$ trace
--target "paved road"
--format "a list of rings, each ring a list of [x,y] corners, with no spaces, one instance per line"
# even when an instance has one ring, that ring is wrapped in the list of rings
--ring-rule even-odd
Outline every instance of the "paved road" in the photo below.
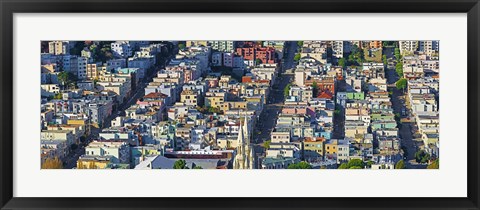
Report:
[[[345,136],[345,108],[335,102],[335,107],[340,111],[338,115],[334,115],[333,122],[334,130],[333,128],[332,137],[334,139],[343,139]],[[346,81],[344,80],[339,80],[337,83],[337,92],[345,92],[346,90]]]
[[[426,165],[421,165],[416,163],[414,156],[418,148],[417,143],[412,137],[412,127],[416,125],[412,123],[403,122],[399,132],[401,139],[401,143],[402,147],[406,148],[406,168],[426,168]],[[405,104],[404,98],[405,94],[400,90],[396,88],[389,88],[393,93],[391,97],[392,105],[393,110],[394,108],[394,113],[401,115],[402,113],[402,109],[406,109]],[[395,64],[393,52],[395,48],[387,48],[384,52],[387,56],[389,63],[393,63],[393,65],[388,67],[386,71],[387,83],[390,84],[394,84],[399,78],[395,71]]]
[[[255,146],[254,148],[256,153],[257,157],[264,157],[264,153],[263,142],[270,139],[271,132],[274,128],[280,112],[283,106],[285,98],[284,95],[284,89],[293,79],[293,74],[285,74],[285,69],[290,69],[295,67],[294,58],[297,46],[297,42],[291,42],[286,42],[286,53],[282,60],[282,65],[279,74],[279,76],[275,82],[272,86],[267,102],[261,114],[257,125],[254,130],[253,139]]]

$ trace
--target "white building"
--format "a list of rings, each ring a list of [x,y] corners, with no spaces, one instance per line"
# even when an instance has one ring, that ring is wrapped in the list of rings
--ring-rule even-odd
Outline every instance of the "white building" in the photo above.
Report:
[[[120,57],[128,57],[132,56],[133,52],[133,48],[128,41],[116,41],[118,42],[111,43],[111,49],[114,55]]]

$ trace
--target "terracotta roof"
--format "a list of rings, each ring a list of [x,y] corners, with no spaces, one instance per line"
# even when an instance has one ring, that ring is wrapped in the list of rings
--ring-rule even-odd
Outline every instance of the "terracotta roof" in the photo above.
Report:
[[[143,98],[151,98],[149,99],[158,98],[164,98],[168,97],[168,95],[161,93],[157,92],[154,92],[150,93],[144,96]]]
[[[330,91],[326,90],[327,91],[322,91],[322,92],[318,94],[317,98],[319,98],[332,99],[333,97],[333,95]]]

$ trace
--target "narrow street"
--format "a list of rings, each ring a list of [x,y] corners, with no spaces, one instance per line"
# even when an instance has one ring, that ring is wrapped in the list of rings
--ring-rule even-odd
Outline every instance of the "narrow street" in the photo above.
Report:
[[[285,100],[284,91],[285,87],[293,80],[293,74],[287,74],[285,73],[287,69],[295,68],[294,58],[297,47],[297,41],[290,41],[285,43],[286,45],[285,49],[286,53],[282,60],[282,66],[280,70],[277,78],[271,88],[270,93],[261,115],[256,126],[254,130],[253,139],[255,146],[255,152],[257,157],[262,157],[266,154],[264,154],[263,142],[270,139],[271,133],[275,127],[278,116],[282,109]]]
[[[336,108],[339,112],[338,114],[334,114],[333,123],[334,128],[332,134],[332,138],[335,139],[343,139],[345,136],[345,129],[344,131],[345,123],[345,108],[335,102],[335,106]],[[336,92],[345,92],[346,90],[346,81],[344,80],[339,80],[337,83],[337,88]]]
[[[401,146],[405,149],[406,157],[405,163],[407,168],[426,168],[426,165],[417,164],[415,161],[415,154],[418,149],[417,142],[413,139],[412,134],[412,126],[415,126],[415,124],[410,122],[401,122],[401,128],[399,128],[399,133],[401,140]],[[403,91],[393,87],[388,90],[392,91],[391,100],[394,113],[398,115],[402,118],[406,116],[402,116],[402,110],[407,110],[405,103],[405,99],[406,95],[402,92]],[[386,48],[385,53],[389,62],[388,66],[386,70],[387,84],[394,84],[399,78],[395,70],[396,62],[393,53],[393,48]],[[405,117],[410,117],[409,115]]]

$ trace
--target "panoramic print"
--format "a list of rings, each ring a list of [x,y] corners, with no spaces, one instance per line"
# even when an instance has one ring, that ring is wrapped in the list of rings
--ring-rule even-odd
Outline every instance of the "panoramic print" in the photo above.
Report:
[[[408,40],[404,41],[367,40],[281,41],[261,40],[217,41],[213,40],[177,41],[128,41],[50,40],[41,42],[40,169],[319,169],[439,169],[439,41]]]

